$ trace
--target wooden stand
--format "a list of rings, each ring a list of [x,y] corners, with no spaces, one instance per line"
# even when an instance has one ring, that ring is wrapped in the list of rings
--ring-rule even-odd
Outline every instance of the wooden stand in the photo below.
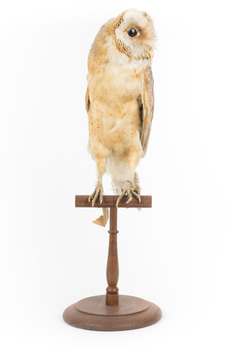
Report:
[[[117,212],[116,203],[118,196],[104,196],[102,204],[96,202],[95,207],[110,207],[110,213],[109,246],[107,268],[107,278],[108,286],[106,290],[106,295],[95,296],[84,299],[70,306],[64,311],[63,316],[64,321],[73,326],[85,329],[104,331],[114,331],[134,329],[151,325],[158,321],[162,315],[160,308],[156,305],[152,303],[136,297],[121,295],[118,294],[118,289],[117,285],[119,273],[117,247]],[[119,203],[119,207],[130,208],[150,208],[152,205],[152,196],[141,196],[141,204],[134,198],[130,203],[126,204],[127,196]],[[75,207],[92,207],[88,200],[88,196],[75,196]]]

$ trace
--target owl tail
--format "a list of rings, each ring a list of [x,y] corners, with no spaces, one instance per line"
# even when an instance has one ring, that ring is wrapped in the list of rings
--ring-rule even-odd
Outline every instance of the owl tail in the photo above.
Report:
[[[100,216],[100,217],[93,221],[93,223],[94,223],[103,227],[105,227],[108,221],[109,217],[109,212],[108,208],[102,208],[103,213],[104,214]]]

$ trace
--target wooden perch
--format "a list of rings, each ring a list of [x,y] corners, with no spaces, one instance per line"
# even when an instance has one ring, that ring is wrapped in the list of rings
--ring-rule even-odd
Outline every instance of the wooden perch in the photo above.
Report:
[[[141,202],[140,202],[135,198],[133,198],[131,202],[127,203],[128,197],[123,197],[118,206],[118,208],[151,208],[152,206],[152,196],[146,195],[142,196],[141,197]],[[101,204],[97,201],[94,206],[96,208],[108,208],[106,207],[112,208],[116,207],[116,203],[118,196],[116,195],[104,195],[103,197],[103,201]],[[92,207],[92,204],[88,202],[88,200],[89,196],[85,195],[76,195],[75,198],[75,206],[78,207]]]

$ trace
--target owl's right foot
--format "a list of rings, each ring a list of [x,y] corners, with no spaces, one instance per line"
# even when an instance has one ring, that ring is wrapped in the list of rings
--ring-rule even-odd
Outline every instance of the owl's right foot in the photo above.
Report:
[[[127,181],[128,183],[126,187],[124,189],[121,194],[118,198],[116,204],[117,209],[121,200],[124,196],[128,196],[128,200],[127,200],[126,204],[132,201],[133,197],[137,198],[140,204],[141,200],[140,191],[140,187],[137,183],[136,185],[131,183],[132,182]]]
[[[89,196],[88,200],[89,204],[90,202],[92,203],[92,207],[94,206],[97,199],[99,199],[100,204],[102,203],[103,199],[103,188],[102,183],[97,183],[96,187],[93,193]]]

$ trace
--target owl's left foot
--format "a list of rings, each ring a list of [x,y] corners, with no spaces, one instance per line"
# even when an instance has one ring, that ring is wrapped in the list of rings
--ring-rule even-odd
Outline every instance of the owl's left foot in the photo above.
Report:
[[[118,198],[116,203],[116,207],[118,207],[119,203],[123,197],[127,195],[128,197],[127,203],[131,202],[133,198],[133,196],[138,199],[139,203],[141,202],[140,192],[138,187],[131,183],[129,183],[124,189],[122,192],[122,193]]]
[[[99,198],[100,205],[103,201],[103,188],[102,183],[97,183],[96,187],[93,193],[89,196],[88,200],[89,204],[90,202],[92,203],[92,207],[94,206],[97,199]]]

